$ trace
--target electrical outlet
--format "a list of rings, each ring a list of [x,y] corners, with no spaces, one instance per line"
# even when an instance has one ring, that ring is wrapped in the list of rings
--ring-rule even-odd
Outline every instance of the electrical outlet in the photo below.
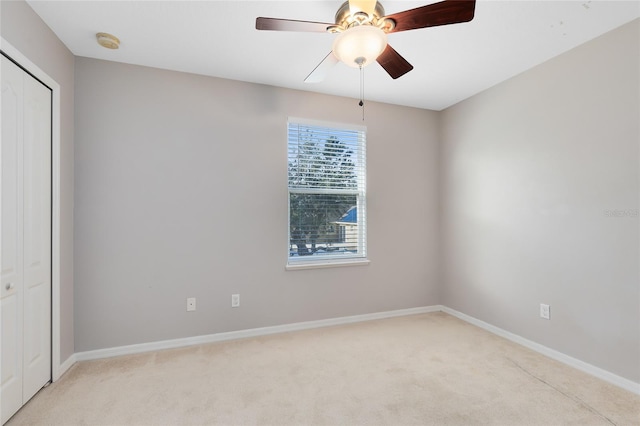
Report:
[[[550,306],[546,304],[540,304],[540,316],[541,318],[549,320],[550,318]]]
[[[232,294],[231,299],[231,306],[234,307],[239,307],[240,305],[240,295],[238,294]]]
[[[187,298],[187,311],[196,311],[196,298]]]

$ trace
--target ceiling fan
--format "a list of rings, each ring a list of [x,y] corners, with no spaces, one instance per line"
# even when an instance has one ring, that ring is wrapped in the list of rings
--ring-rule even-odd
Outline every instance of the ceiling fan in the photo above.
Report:
[[[447,0],[396,13],[386,16],[382,4],[376,0],[347,0],[337,11],[334,24],[328,23],[261,17],[256,18],[256,29],[263,30],[338,33],[333,45],[333,49],[315,69],[306,77],[305,82],[321,82],[326,74],[337,62],[342,61],[348,66],[363,68],[376,60],[394,80],[414,69],[412,65],[391,47],[387,42],[387,34],[404,31],[436,26],[467,22],[473,20],[476,0]]]

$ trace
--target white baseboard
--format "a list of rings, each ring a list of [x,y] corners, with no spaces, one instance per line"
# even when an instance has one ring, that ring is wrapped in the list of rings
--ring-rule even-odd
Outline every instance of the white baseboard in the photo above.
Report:
[[[65,373],[77,362],[76,355],[75,353],[73,354],[67,358],[67,360],[62,363],[59,368],[59,375],[61,376]]]
[[[52,379],[53,382],[57,381],[60,378],[77,362],[76,355],[75,353],[70,356],[62,363],[59,365],[57,369],[54,369],[54,373]]]
[[[360,322],[409,315],[442,311],[441,306],[428,306],[367,314],[296,323],[228,332],[199,336],[138,344],[75,353],[75,361],[81,361],[99,359],[146,352],[167,349],[224,341],[302,330]]]
[[[582,361],[512,333],[475,318],[452,309],[445,306],[441,306],[442,311],[497,335],[519,344],[546,356],[591,375],[636,394],[640,395],[640,384],[624,378],[605,370]]]

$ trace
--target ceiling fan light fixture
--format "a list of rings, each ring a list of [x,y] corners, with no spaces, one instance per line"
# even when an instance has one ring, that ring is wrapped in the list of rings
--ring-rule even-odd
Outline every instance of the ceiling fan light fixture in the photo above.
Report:
[[[376,61],[377,57],[383,52],[387,45],[387,37],[384,31],[377,27],[369,25],[361,25],[352,27],[339,34],[336,38],[333,44],[333,51],[336,57],[349,66],[357,68],[366,66]]]

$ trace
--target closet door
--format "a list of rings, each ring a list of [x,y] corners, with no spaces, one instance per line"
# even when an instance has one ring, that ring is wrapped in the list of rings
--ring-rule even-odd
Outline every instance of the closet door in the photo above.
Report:
[[[2,424],[51,379],[51,91],[2,55],[2,138],[0,156],[2,164],[1,183],[2,194],[1,209],[1,285],[0,316],[2,323],[0,377],[1,418]]]

